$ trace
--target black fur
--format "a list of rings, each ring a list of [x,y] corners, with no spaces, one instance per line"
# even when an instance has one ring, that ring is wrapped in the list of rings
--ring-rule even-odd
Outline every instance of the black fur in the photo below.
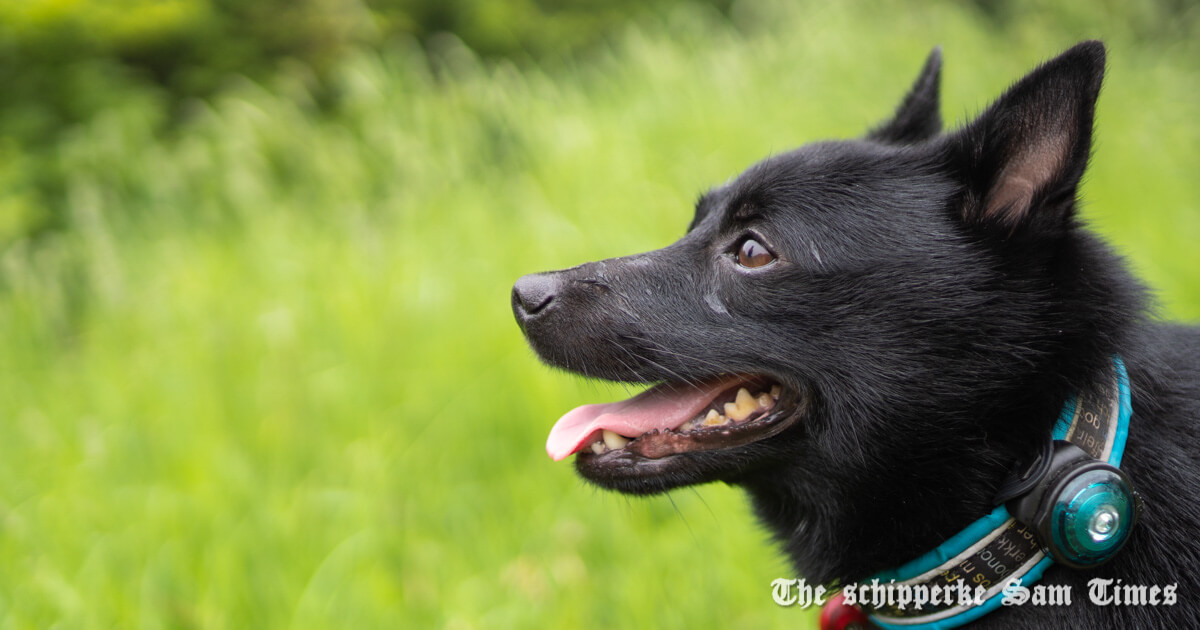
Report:
[[[860,140],[812,144],[754,165],[734,181],[702,196],[687,235],[663,250],[522,278],[514,288],[514,311],[533,348],[551,365],[599,378],[637,382],[692,381],[723,373],[766,373],[806,397],[799,421],[775,437],[725,450],[687,453],[620,469],[590,467],[578,457],[579,471],[599,486],[632,493],[651,493],[719,479],[746,488],[759,515],[808,581],[846,583],[901,564],[925,552],[991,510],[994,493],[1010,468],[1048,433],[1067,394],[1102,374],[1114,352],[1124,357],[1132,384],[1134,412],[1123,466],[1144,496],[1146,511],[1126,549],[1111,563],[1087,572],[1052,566],[1042,583],[1072,584],[1076,604],[1070,608],[1010,606],[981,618],[978,627],[1200,627],[1200,608],[1192,571],[1200,566],[1200,457],[1200,329],[1158,323],[1147,317],[1144,290],[1109,247],[1078,225],[1076,192],[1089,156],[1094,108],[1103,74],[1104,47],[1085,41],[1036,69],[964,128],[942,135],[937,100],[941,54],[936,49],[894,117]],[[1097,574],[1146,585],[1180,583],[1174,607],[1096,607],[1086,600],[1086,581]],[[736,247],[750,234],[779,258],[767,267],[748,269],[736,265]]]

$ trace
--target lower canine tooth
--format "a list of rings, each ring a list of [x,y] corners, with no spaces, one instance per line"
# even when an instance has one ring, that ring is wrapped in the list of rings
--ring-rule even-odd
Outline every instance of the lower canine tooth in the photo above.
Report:
[[[602,434],[604,443],[607,447],[614,450],[623,448],[630,440],[610,430],[605,429]]]

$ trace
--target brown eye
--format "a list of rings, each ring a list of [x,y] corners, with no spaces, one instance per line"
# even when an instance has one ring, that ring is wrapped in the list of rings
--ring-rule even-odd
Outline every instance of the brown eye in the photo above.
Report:
[[[752,238],[747,238],[740,246],[737,257],[738,264],[743,267],[750,268],[755,268],[764,266],[774,261],[776,257],[757,241]]]

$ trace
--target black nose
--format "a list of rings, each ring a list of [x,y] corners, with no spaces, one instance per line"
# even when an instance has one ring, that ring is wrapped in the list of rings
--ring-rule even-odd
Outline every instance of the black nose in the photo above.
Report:
[[[559,288],[559,283],[556,274],[532,274],[521,277],[514,285],[512,295],[512,305],[515,316],[519,323],[523,325],[546,311],[555,298]]]

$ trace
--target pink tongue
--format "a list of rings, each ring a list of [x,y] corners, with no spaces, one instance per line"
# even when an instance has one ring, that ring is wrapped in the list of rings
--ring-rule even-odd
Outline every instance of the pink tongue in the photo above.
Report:
[[[742,381],[741,377],[731,376],[693,386],[670,384],[656,386],[628,400],[610,403],[584,405],[572,410],[560,418],[549,434],[546,447],[550,457],[556,461],[561,460],[578,451],[599,431],[606,429],[627,437],[636,437],[655,429],[674,429],[695,416],[720,394]]]

